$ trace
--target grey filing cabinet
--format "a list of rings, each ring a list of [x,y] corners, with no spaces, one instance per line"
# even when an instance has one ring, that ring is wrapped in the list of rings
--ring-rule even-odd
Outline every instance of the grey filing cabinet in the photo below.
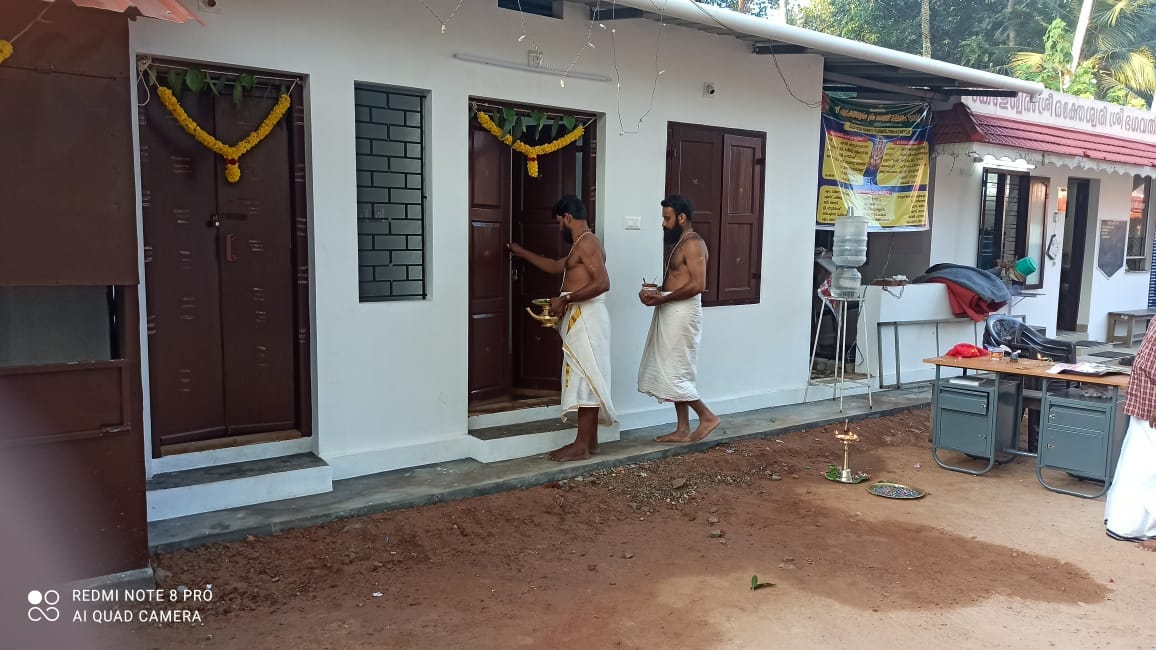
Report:
[[[1057,388],[1046,390],[1043,395],[1037,472],[1040,482],[1050,490],[1075,496],[1097,498],[1106,492],[1116,467],[1127,426],[1127,417],[1123,412],[1123,401],[1119,394],[1107,398],[1083,396],[1078,389]],[[1044,479],[1042,473],[1044,469],[1062,471],[1076,477],[1104,482],[1103,488],[1096,493],[1086,494],[1052,487]]]
[[[971,376],[964,378],[942,379],[933,385],[933,458],[938,465],[946,469],[977,475],[986,474],[998,462],[1005,462],[1015,456],[1004,451],[1016,447],[1021,411],[1019,385],[1015,379],[981,378]],[[938,458],[938,450],[949,450],[988,460],[988,466],[980,471],[948,465]]]

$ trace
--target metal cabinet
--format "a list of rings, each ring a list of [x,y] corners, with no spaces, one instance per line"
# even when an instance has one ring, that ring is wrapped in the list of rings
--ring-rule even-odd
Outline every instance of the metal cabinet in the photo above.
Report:
[[[1123,399],[1084,396],[1076,389],[1045,389],[1043,397],[1037,474],[1041,483],[1049,489],[1060,493],[1089,498],[1097,498],[1106,492],[1117,463],[1127,424],[1127,417],[1122,413]],[[1043,470],[1062,471],[1079,478],[1103,482],[1103,488],[1089,495],[1048,485],[1043,476]]]
[[[969,378],[965,380],[954,379],[940,380],[933,385],[933,458],[938,465],[946,469],[977,475],[987,474],[997,462],[1005,462],[1014,456],[1006,451],[1015,447],[1020,419],[1020,395],[1017,382],[1013,380],[981,379]],[[940,450],[954,451],[989,461],[985,469],[978,471],[946,464],[937,455]]]

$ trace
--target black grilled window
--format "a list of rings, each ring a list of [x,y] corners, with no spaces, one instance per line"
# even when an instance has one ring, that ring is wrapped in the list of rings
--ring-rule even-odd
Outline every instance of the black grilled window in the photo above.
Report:
[[[565,3],[560,0],[498,0],[498,7],[501,8],[515,10],[520,10],[525,13],[562,19],[562,5]]]
[[[400,90],[359,83],[355,85],[358,252],[359,264],[359,295],[362,302],[426,298],[425,265],[427,254],[425,207],[425,124],[426,96],[418,91]]]
[[[1014,262],[1025,254],[1028,200],[1028,175],[985,171],[983,177],[979,251],[977,266],[984,269],[994,268],[998,261]]]

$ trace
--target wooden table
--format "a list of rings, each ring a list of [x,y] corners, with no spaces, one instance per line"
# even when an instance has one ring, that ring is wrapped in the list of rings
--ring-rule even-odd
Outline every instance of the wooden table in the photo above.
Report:
[[[1055,364],[1050,361],[979,358],[967,359],[942,356],[923,360],[936,366],[933,417],[933,459],[942,468],[980,476],[992,470],[1000,453],[1036,457],[1037,477],[1044,487],[1054,492],[1087,498],[1101,497],[1108,490],[1122,441],[1127,418],[1121,413],[1120,390],[1127,388],[1129,377],[1121,373],[1097,376],[1045,372]],[[1023,409],[1023,383],[1002,381],[1005,376],[1042,378],[1039,453],[1034,454],[1017,449]],[[1075,477],[1103,481],[1103,489],[1091,495],[1050,486],[1042,475],[1044,469],[1064,471]],[[939,460],[939,449],[958,451],[977,458],[985,454],[989,465],[980,471],[949,465]],[[1052,379],[1112,388],[1111,399],[1084,397],[1073,389],[1048,391]],[[994,379],[972,386],[939,379],[943,367],[996,375]],[[969,427],[976,430],[973,435],[959,433]],[[1001,438],[1012,446],[1000,445]]]
[[[1134,345],[1145,337],[1146,331],[1142,331],[1137,335],[1135,331],[1135,325],[1137,321],[1142,321],[1147,329],[1150,322],[1156,315],[1156,310],[1150,309],[1140,309],[1142,310],[1119,311],[1108,311],[1108,320],[1107,339],[1108,343],[1117,342],[1123,342],[1130,346]],[[1126,324],[1127,334],[1123,337],[1116,334],[1117,325],[1122,322]]]

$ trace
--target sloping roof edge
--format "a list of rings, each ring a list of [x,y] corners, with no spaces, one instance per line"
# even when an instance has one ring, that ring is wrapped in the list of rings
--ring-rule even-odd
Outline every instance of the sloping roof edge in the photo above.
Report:
[[[1016,92],[1035,97],[1045,91],[1042,84],[987,72],[801,28],[699,3],[692,0],[663,0],[662,14],[713,28],[722,28],[734,33],[766,39],[918,72],[940,76],[983,87]],[[653,13],[659,9],[655,0],[616,0],[618,5]]]
[[[194,21],[200,24],[204,24],[197,16],[182,5],[179,0],[70,0],[72,4],[81,7],[99,9],[123,13],[134,9],[144,16],[160,20],[179,23]],[[52,3],[58,0],[45,0]]]
[[[970,143],[982,143],[1011,148],[1106,162],[1135,167],[1137,172],[1156,168],[1156,145],[1109,135],[1091,133],[1008,118],[974,113],[964,105],[958,104],[949,110],[936,113],[933,140],[935,146]]]

